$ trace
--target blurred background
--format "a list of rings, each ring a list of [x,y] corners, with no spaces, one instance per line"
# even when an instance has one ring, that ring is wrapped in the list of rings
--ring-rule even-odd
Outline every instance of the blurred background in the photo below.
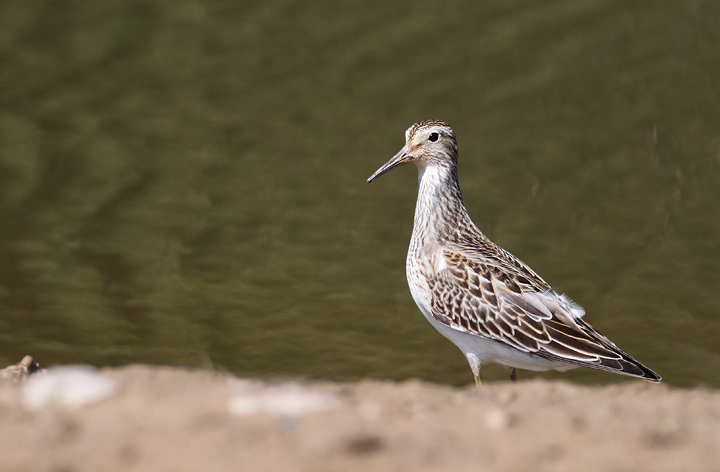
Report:
[[[441,118],[453,125],[459,142],[461,187],[472,219],[493,240],[526,262],[560,293],[566,293],[587,310],[586,320],[673,385],[720,387],[720,3],[710,0],[637,2],[591,0],[513,1],[314,1],[17,0],[0,2],[0,368],[31,354],[42,364],[87,363],[99,366],[144,363],[213,368],[245,376],[293,376],[339,380],[415,377],[459,386],[473,382],[463,354],[429,325],[411,300],[405,277],[405,257],[412,227],[418,171],[408,165],[368,185],[364,180],[404,145],[404,131],[417,120]],[[580,368],[567,374],[519,372],[520,379],[541,376],[590,383],[626,382],[628,378]],[[504,368],[487,367],[485,380],[508,379]]]

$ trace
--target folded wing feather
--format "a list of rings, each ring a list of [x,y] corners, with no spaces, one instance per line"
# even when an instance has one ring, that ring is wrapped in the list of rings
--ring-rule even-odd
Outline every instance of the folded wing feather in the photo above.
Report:
[[[580,306],[565,296],[556,293],[532,272],[528,274],[515,273],[506,267],[475,261],[459,253],[444,252],[447,268],[430,278],[432,294],[432,311],[437,320],[455,329],[499,341],[525,352],[530,352],[546,357],[589,366],[601,363],[611,369],[616,369],[611,361],[623,358],[613,343],[583,322],[577,323],[585,312]]]

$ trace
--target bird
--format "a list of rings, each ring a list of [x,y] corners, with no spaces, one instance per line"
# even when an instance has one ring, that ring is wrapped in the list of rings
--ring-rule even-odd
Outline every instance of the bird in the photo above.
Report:
[[[466,357],[478,386],[482,384],[481,366],[494,362],[506,367],[513,382],[517,379],[516,368],[538,371],[552,370],[565,371],[579,366],[660,382],[660,376],[628,355],[584,320],[585,310],[566,295],[555,292],[550,285],[519,259],[489,240],[470,219],[461,194],[457,175],[458,149],[455,133],[444,120],[426,120],[414,124],[405,131],[405,146],[366,180],[370,183],[390,170],[412,162],[418,167],[418,193],[412,234],[406,261],[406,273],[411,295],[420,310],[433,327],[458,347]]]

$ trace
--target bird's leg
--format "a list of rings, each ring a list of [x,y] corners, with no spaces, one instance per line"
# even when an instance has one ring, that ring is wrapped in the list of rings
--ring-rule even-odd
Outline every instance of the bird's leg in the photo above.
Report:
[[[466,357],[469,363],[474,376],[475,382],[477,387],[482,386],[481,369],[482,364],[475,354],[467,353]]]
[[[510,378],[513,382],[517,381],[516,370],[516,368],[508,366],[507,367],[507,368],[510,374]]]

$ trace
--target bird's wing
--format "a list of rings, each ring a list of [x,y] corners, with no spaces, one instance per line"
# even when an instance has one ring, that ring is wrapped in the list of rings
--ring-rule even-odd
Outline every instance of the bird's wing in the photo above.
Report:
[[[474,260],[458,252],[444,251],[443,256],[448,267],[429,279],[432,296],[432,314],[440,322],[454,329],[498,341],[524,352],[532,353],[545,358],[587,367],[656,380],[660,378],[626,354],[581,319],[584,310],[568,298],[557,294],[532,272],[525,273],[510,266],[497,264],[490,259],[485,263]]]

